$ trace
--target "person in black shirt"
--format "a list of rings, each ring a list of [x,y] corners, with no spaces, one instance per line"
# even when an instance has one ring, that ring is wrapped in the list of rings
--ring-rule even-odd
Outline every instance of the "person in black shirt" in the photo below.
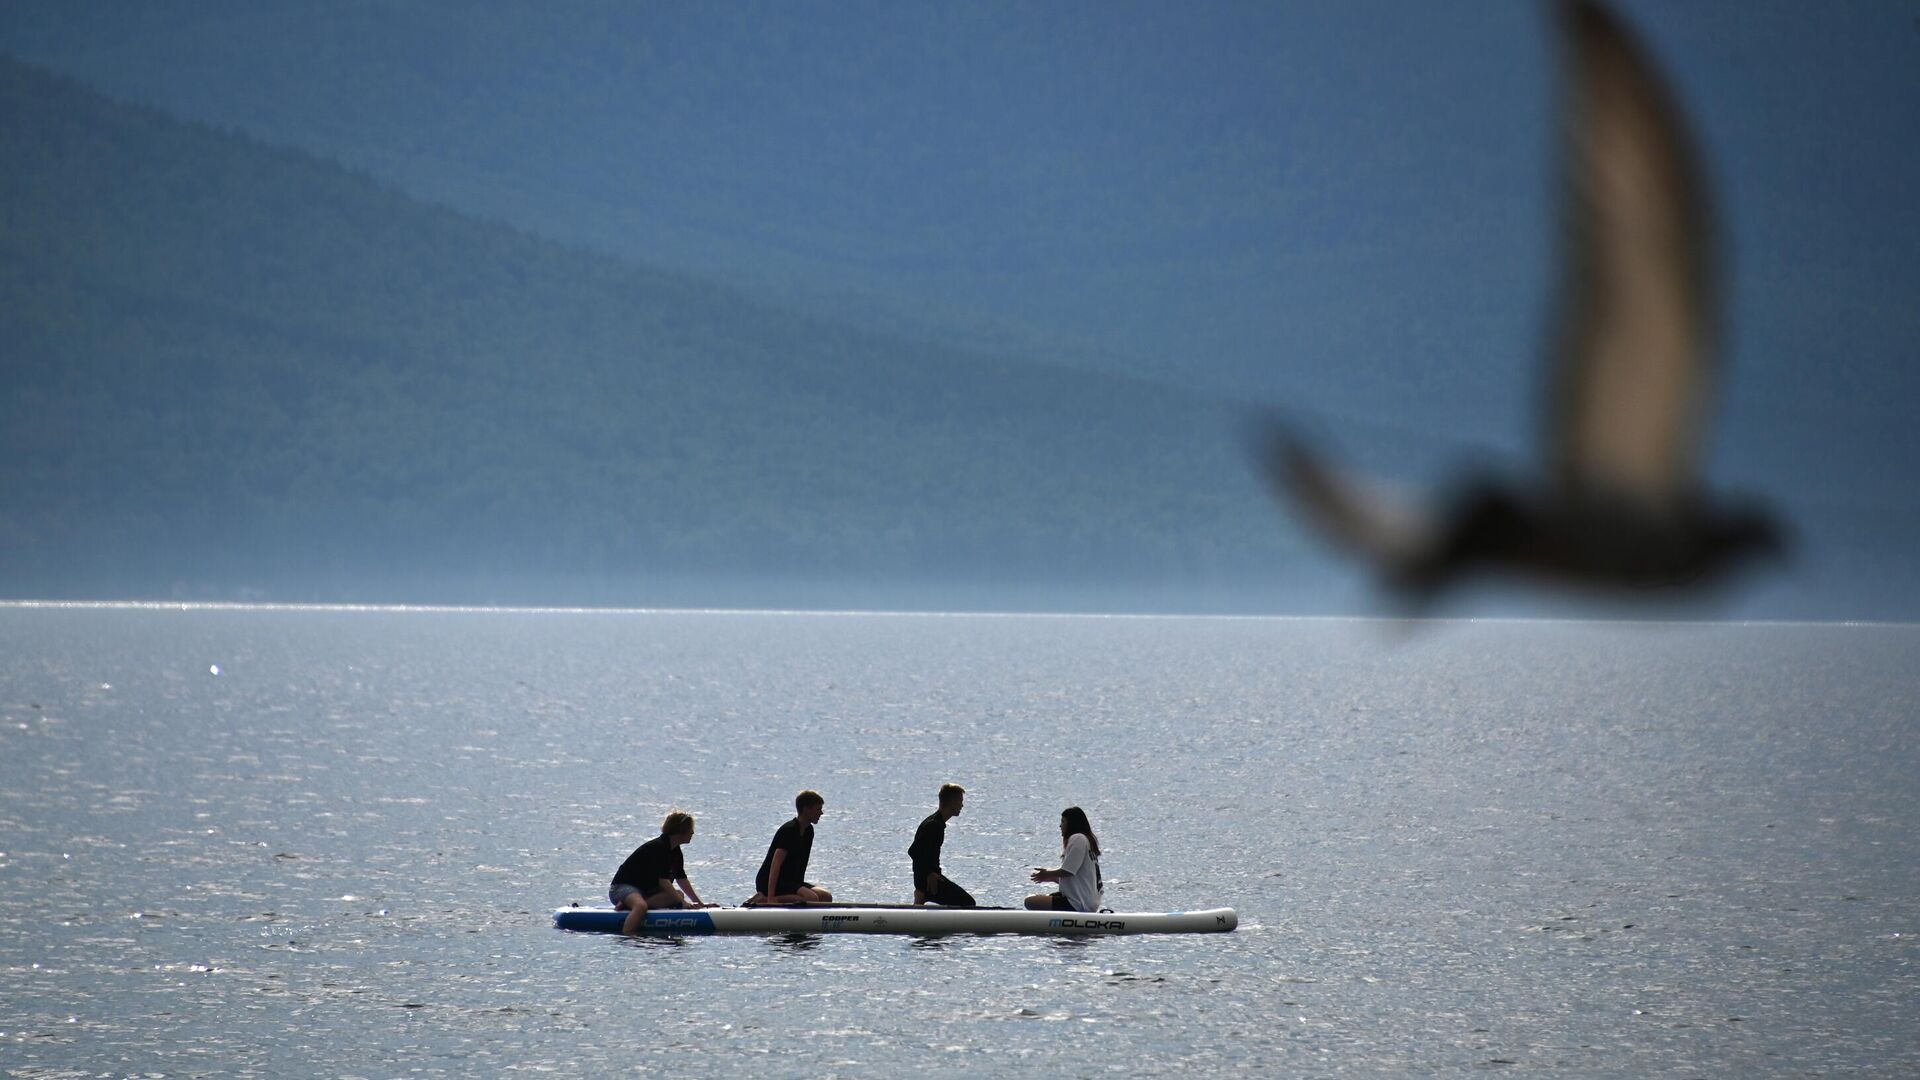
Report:
[[[756,877],[756,893],[747,904],[825,903],[832,901],[832,894],[825,889],[804,880],[812,846],[815,824],[824,812],[824,799],[817,791],[805,790],[795,798],[796,816],[778,828]]]
[[[628,911],[622,931],[630,935],[638,932],[647,910],[705,906],[686,875],[681,847],[692,840],[696,828],[692,815],[677,811],[666,815],[660,835],[636,848],[616,871],[609,889],[609,897],[616,909]]]
[[[959,815],[964,807],[964,789],[957,784],[947,783],[940,788],[938,794],[938,809],[920,823],[908,852],[912,861],[913,903],[919,905],[929,902],[949,907],[974,907],[977,903],[968,892],[944,876],[941,869],[940,856],[948,820]]]

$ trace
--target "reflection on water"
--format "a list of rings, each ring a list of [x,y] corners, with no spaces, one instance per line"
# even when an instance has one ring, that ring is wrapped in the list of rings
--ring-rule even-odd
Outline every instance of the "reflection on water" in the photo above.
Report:
[[[1919,1075],[1920,750],[1914,628],[1450,625],[1394,645],[1364,625],[1322,621],[0,609],[0,1072],[139,1073],[762,1072],[776,1053],[782,1074],[1417,1074],[1479,1070],[1499,1061],[1574,1075]],[[747,896],[767,840],[804,787],[827,795],[809,869],[845,899],[902,902],[910,836],[946,780],[969,788],[942,858],[984,903],[1016,905],[1059,850],[1059,806],[1090,810],[1115,909],[1239,908],[1238,932],[1185,938],[792,936],[629,939],[554,931],[548,912],[571,901],[600,906],[612,869],[676,807],[700,819],[687,870],[704,894]]]
[[[639,948],[681,948],[687,944],[687,938],[662,934],[641,934],[632,936],[616,935],[619,940]]]

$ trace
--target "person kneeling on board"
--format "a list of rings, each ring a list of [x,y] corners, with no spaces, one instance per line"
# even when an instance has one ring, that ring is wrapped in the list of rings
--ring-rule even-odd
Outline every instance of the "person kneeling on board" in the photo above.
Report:
[[[693,839],[696,822],[691,814],[675,811],[665,817],[660,835],[636,848],[615,873],[609,890],[609,896],[616,910],[628,911],[621,930],[628,935],[637,933],[648,910],[706,906],[700,899],[686,874],[681,847]]]
[[[814,825],[824,813],[824,799],[817,791],[804,790],[795,797],[796,816],[778,828],[756,877],[756,893],[747,904],[768,904],[823,903],[832,901],[832,894],[825,889],[804,880],[814,835]]]
[[[947,783],[938,790],[938,810],[922,821],[908,852],[911,859],[914,888],[912,902],[916,905],[930,903],[950,907],[976,907],[976,901],[966,890],[945,877],[941,871],[940,856],[948,820],[959,815],[963,810],[965,790],[957,784]]]
[[[1084,811],[1077,806],[1067,808],[1061,815],[1060,826],[1063,843],[1062,865],[1055,869],[1036,869],[1030,877],[1033,882],[1059,882],[1060,892],[1028,895],[1024,907],[1034,910],[1053,910],[1083,912],[1099,912],[1103,900],[1102,881],[1099,865],[1100,847]]]

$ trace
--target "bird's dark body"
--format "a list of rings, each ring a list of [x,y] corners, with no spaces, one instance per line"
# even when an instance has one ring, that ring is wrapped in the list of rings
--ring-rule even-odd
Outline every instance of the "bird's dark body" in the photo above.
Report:
[[[1414,599],[1425,599],[1477,574],[1510,574],[1592,591],[1631,595],[1710,586],[1736,570],[1748,558],[1778,551],[1779,537],[1770,517],[1754,507],[1722,508],[1691,498],[1656,510],[1619,497],[1526,493],[1488,480],[1468,485],[1454,495],[1435,541],[1403,561],[1384,566],[1390,586]]]

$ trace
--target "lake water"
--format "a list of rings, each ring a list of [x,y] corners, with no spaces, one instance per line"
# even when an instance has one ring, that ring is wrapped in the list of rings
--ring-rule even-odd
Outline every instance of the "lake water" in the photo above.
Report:
[[[1443,623],[1413,630],[1355,621],[655,613],[23,607],[0,607],[0,1071],[9,1074],[608,1074],[802,1076],[1186,1075],[1194,1070],[1315,1076],[1553,1071],[1577,1076],[1920,1075],[1920,627]],[[633,940],[552,930],[552,907],[601,903],[612,868],[675,807],[699,817],[687,869],[708,900],[737,902],[798,789],[826,795],[810,876],[846,899],[906,900],[906,844],[945,780],[970,790],[947,839],[947,872],[986,903],[1018,904],[1029,867],[1058,859],[1058,810],[1085,806],[1102,841],[1109,906],[1143,911],[1230,904],[1242,919],[1233,935],[1099,939],[835,937]]]

